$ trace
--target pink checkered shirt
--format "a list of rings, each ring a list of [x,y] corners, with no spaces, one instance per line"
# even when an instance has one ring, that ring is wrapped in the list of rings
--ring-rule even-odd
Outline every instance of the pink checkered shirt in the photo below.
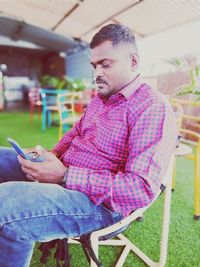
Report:
[[[155,194],[159,189],[171,155],[174,149],[177,133],[175,117],[170,105],[166,99],[158,92],[153,90],[146,84],[142,83],[142,79],[139,76],[119,92],[106,100],[98,95],[93,98],[81,120],[68,132],[64,136],[58,144],[53,149],[65,165],[69,167],[69,171],[67,177],[66,188],[79,191],[87,194],[96,205],[102,204],[111,210],[119,212],[126,216],[135,209],[142,207],[150,203]]]

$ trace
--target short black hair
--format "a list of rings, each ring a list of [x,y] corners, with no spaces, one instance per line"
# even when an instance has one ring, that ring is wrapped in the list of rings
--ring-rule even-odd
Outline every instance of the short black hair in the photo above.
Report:
[[[105,41],[111,41],[113,45],[114,46],[120,43],[120,42],[132,44],[136,49],[137,51],[137,48],[134,34],[130,28],[121,24],[109,24],[103,27],[95,34],[90,43],[90,48],[92,49],[98,46]]]

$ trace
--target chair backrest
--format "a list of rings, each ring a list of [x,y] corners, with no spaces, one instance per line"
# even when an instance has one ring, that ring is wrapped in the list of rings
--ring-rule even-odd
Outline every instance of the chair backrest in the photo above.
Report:
[[[41,100],[40,89],[37,87],[33,87],[29,89],[28,98],[29,96],[29,101],[31,105],[41,105]]]
[[[187,119],[192,119],[198,121],[200,120],[199,112],[200,110],[200,101],[195,100],[191,100],[181,99],[173,98],[172,101],[174,103],[182,105],[184,113],[184,118]]]
[[[50,106],[56,106],[57,104],[57,96],[60,94],[62,94],[68,90],[60,89],[49,89],[41,88],[40,91],[42,102],[43,108]]]
[[[172,100],[171,103],[173,110],[174,111],[177,122],[178,127],[179,131],[180,131],[182,124],[184,112],[183,114],[183,108],[181,104],[176,102]]]
[[[195,142],[199,139],[200,125],[200,118],[199,114],[200,108],[200,102],[198,101],[181,99],[177,99],[173,98],[175,99],[171,99],[171,103],[175,106],[181,105],[183,110],[182,120],[181,127],[181,132],[184,133],[184,138],[191,141],[195,141]]]
[[[80,98],[81,96],[79,92],[68,92],[60,94],[57,97],[57,104],[59,116],[59,140],[61,139],[63,132],[65,132],[69,129],[69,125],[73,125],[80,117],[75,114],[75,100]]]
[[[72,116],[75,116],[75,112],[74,105],[75,99],[78,99],[80,95],[78,92],[65,92],[67,93],[62,93],[57,96],[57,103],[59,115],[60,120],[61,124],[65,118],[69,116],[69,112]]]

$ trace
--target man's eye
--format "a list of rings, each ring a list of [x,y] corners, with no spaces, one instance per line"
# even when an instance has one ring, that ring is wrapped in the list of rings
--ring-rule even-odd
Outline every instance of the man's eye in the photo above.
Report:
[[[111,64],[102,64],[102,67],[105,69],[109,68],[110,66],[111,68]]]

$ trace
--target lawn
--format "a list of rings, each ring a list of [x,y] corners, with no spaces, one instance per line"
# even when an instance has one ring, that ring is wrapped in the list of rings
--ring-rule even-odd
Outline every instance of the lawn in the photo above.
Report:
[[[193,162],[182,158],[177,158],[177,170],[176,187],[175,191],[172,195],[171,220],[169,241],[168,258],[166,267],[200,267],[200,221],[193,221]],[[32,147],[38,144],[50,149],[58,140],[58,127],[55,126],[48,129],[44,132],[41,132],[41,123],[36,116],[31,124],[28,113],[17,112],[15,113],[0,113],[0,146],[8,146],[6,139],[8,136],[17,140],[22,147]],[[145,214],[145,220],[142,222],[134,222],[125,233],[132,240],[151,257],[154,259],[158,259],[159,252],[158,248],[159,242],[159,232],[161,228],[161,216],[163,197],[162,195]],[[122,249],[110,247],[100,248],[100,258],[104,264],[104,267],[113,267],[116,259]],[[70,247],[70,252],[72,260],[72,267],[87,267],[88,265],[82,250],[79,246],[74,245]],[[125,267],[141,267],[146,265],[137,258],[134,254],[130,254],[124,266]],[[35,249],[33,258],[31,263],[31,267],[38,267],[43,266],[39,261],[39,257],[40,253]],[[55,266],[54,260],[50,260],[46,266],[51,267]]]

